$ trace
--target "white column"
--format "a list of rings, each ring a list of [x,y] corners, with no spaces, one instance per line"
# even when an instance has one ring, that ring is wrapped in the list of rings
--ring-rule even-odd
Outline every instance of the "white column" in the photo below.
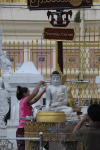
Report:
[[[9,90],[11,97],[11,109],[10,120],[7,121],[7,137],[16,137],[16,131],[18,127],[19,121],[20,120],[17,120],[13,117],[15,117],[15,109],[13,109],[15,105],[16,106],[18,99],[17,101],[16,94],[16,88],[10,88]],[[10,140],[11,144],[12,142],[14,146],[14,150],[18,149],[17,148],[17,145],[16,140]],[[17,113],[16,114],[17,116]]]
[[[15,124],[16,121],[15,121],[17,113],[15,115],[15,106],[17,105],[18,101],[16,95],[16,90],[18,89],[14,88],[10,88],[9,90],[11,97],[11,108],[10,121],[13,123],[11,124]],[[19,110],[18,111],[19,113]]]
[[[83,38],[84,34],[84,9],[82,9],[81,12],[81,24],[80,22],[81,28],[81,41],[84,41],[84,36]],[[81,68],[82,66],[81,75],[81,80],[83,80],[83,60],[84,62],[83,57],[83,46],[82,46],[81,46],[82,60],[81,61],[82,63]],[[83,45],[83,43],[81,44]]]
[[[6,95],[7,94],[4,90],[0,90],[0,128],[4,128],[5,126],[4,120],[3,120],[5,115],[7,114],[9,110],[9,106]]]

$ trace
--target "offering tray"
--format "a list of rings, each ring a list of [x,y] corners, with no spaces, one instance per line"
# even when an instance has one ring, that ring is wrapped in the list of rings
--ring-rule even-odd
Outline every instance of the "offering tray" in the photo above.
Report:
[[[74,122],[81,121],[81,119],[76,119],[78,118],[74,119],[67,118],[66,122]]]
[[[24,120],[33,121],[36,119],[32,116],[26,116],[26,118],[24,117],[20,117],[20,119]]]
[[[66,120],[73,120],[78,119],[77,116],[75,117],[66,117]]]

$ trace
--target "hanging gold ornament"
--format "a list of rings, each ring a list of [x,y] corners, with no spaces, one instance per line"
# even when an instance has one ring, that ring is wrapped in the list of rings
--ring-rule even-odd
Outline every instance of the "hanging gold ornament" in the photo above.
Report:
[[[76,7],[80,5],[81,5],[82,1],[83,0],[69,0],[69,1],[71,5]]]

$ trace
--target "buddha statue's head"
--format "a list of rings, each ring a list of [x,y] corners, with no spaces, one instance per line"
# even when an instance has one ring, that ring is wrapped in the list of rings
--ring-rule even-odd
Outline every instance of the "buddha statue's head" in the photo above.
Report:
[[[61,84],[61,77],[58,71],[53,71],[53,73],[51,75],[51,79],[52,85],[57,86]]]

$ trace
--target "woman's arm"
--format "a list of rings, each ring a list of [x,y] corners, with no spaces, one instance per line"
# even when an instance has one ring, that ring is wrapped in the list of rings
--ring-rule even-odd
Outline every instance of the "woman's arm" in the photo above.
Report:
[[[27,97],[27,103],[31,101],[38,93],[40,88],[40,86],[44,84],[44,81],[40,81],[37,85],[32,94],[29,94],[31,95]]]
[[[82,119],[76,126],[73,131],[73,135],[74,134],[76,130],[80,129],[83,124],[87,119],[88,118],[88,114],[86,114],[88,113],[84,114]]]
[[[75,131],[81,128],[81,127],[85,121],[83,120],[81,120],[76,126],[73,131],[72,133],[74,134]]]
[[[31,105],[37,102],[46,91],[46,87],[45,89],[32,100],[30,101]]]

